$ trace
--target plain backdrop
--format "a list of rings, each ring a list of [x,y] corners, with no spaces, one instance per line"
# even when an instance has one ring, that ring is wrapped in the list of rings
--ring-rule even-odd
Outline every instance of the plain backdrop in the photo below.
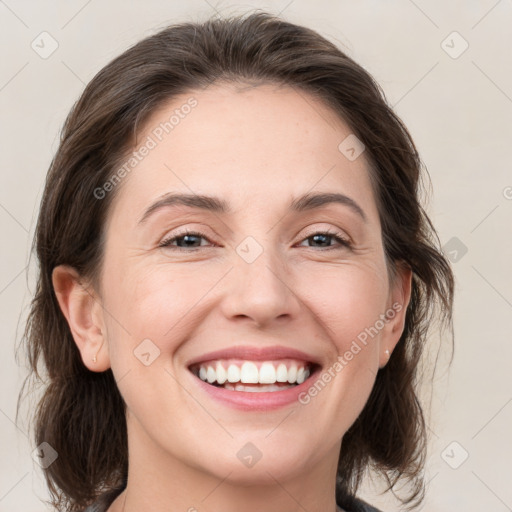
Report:
[[[447,367],[449,356],[442,358],[432,386],[425,386],[432,397],[432,413],[428,418],[430,441],[426,474],[429,486],[423,511],[503,512],[512,510],[511,461],[512,391],[511,365],[512,289],[512,169],[510,156],[512,111],[512,4],[510,0],[461,1],[391,0],[387,1],[281,0],[262,2],[144,0],[131,2],[88,0],[45,1],[1,0],[0,5],[0,107],[1,111],[0,234],[1,241],[0,292],[1,367],[0,416],[0,511],[44,512],[47,493],[39,467],[33,460],[27,422],[14,423],[16,400],[26,369],[13,358],[34,289],[35,261],[29,262],[30,246],[46,171],[57,146],[63,120],[85,85],[105,64],[135,42],[173,22],[205,19],[215,13],[235,14],[259,7],[316,30],[337,44],[378,79],[390,103],[411,131],[431,178],[433,193],[425,204],[456,274],[455,351],[452,367]],[[360,496],[387,512],[401,510],[391,493],[379,497],[380,486],[367,480]],[[449,346],[448,334],[443,339],[433,338],[432,346]]]

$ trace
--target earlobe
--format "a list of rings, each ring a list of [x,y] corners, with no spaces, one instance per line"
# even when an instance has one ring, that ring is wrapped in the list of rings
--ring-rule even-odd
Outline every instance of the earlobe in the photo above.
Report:
[[[379,368],[383,368],[387,364],[396,345],[402,335],[405,326],[406,312],[410,301],[412,288],[412,270],[407,264],[397,263],[397,274],[390,290],[387,313],[386,314],[388,321],[381,339],[381,343],[379,359]]]
[[[110,367],[108,353],[104,344],[106,331],[103,321],[102,307],[98,297],[92,288],[86,286],[77,271],[72,267],[65,265],[61,265],[54,268],[52,275],[52,281],[55,293],[61,310],[67,321],[74,340],[81,354],[84,365],[92,371],[104,371]]]

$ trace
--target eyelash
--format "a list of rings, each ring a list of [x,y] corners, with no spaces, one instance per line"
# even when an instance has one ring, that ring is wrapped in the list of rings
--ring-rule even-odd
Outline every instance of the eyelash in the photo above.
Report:
[[[339,243],[341,247],[337,249],[344,248],[352,249],[352,243],[348,240],[335,232],[325,231],[316,231],[301,240],[304,241],[312,238],[316,235],[322,235],[331,237]],[[177,234],[163,240],[159,245],[159,247],[171,247],[171,243],[187,236],[194,236],[203,238],[209,240],[205,234],[197,231],[191,231],[187,230]],[[172,250],[191,252],[201,248],[203,246],[197,247],[193,247],[189,249],[175,246]],[[330,246],[325,248],[320,248],[323,250],[332,250],[338,248],[334,246]]]

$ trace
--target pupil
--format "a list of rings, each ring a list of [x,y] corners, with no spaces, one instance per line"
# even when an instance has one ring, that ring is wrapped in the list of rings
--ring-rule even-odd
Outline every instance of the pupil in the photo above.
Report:
[[[329,237],[328,235],[318,234],[316,235],[314,235],[313,238],[315,242],[318,242],[318,238],[320,237],[324,237],[323,238],[325,242],[325,239]],[[320,243],[322,243],[321,240]]]
[[[197,238],[195,235],[184,235],[183,237],[183,241],[184,239],[186,245],[189,246],[193,244],[194,240],[192,239]],[[188,242],[192,242],[192,243],[188,243]],[[190,240],[191,239],[193,240]]]

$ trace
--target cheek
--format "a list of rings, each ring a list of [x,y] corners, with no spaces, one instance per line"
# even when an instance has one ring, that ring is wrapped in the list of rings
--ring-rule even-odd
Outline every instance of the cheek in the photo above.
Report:
[[[382,276],[382,271],[371,265],[351,265],[347,264],[335,268],[331,267],[305,273],[307,277],[301,278],[308,296],[307,302],[314,311],[318,321],[323,325],[327,336],[334,341],[339,351],[348,349],[354,339],[364,338],[364,333],[378,322],[381,317],[385,312],[387,293],[387,282]]]
[[[317,400],[324,415],[332,419],[333,428],[340,432],[346,431],[361,412],[372,390],[378,368],[378,342],[381,324],[381,315],[385,314],[387,287],[387,281],[379,277],[381,274],[370,266],[346,266],[335,271],[331,268],[328,272],[315,272],[315,286],[309,289],[308,304],[315,307],[315,322],[323,327],[324,335],[331,343],[332,350],[328,366],[324,368],[319,378],[309,389],[305,400]]]
[[[176,368],[172,364],[171,357],[183,341],[187,339],[189,326],[189,313],[193,318],[193,307],[201,296],[197,287],[184,286],[184,282],[175,272],[163,271],[163,266],[141,268],[136,265],[130,268],[119,265],[118,268],[111,267],[109,278],[105,280],[105,308],[108,312],[108,334],[110,363],[120,391],[129,409],[139,418],[150,418],[153,423],[159,424],[168,420],[179,405],[183,408],[174,378]],[[160,406],[154,408],[155,399]]]
[[[106,308],[111,314],[110,324],[116,335],[112,337],[115,344],[125,352],[128,344],[133,349],[145,339],[153,340],[162,353],[172,353],[186,336],[191,325],[197,321],[196,317],[204,307],[204,296],[220,279],[222,272],[218,272],[200,265],[186,264],[182,267],[164,262],[153,265],[134,264],[131,268],[127,263],[111,270],[106,288]]]

